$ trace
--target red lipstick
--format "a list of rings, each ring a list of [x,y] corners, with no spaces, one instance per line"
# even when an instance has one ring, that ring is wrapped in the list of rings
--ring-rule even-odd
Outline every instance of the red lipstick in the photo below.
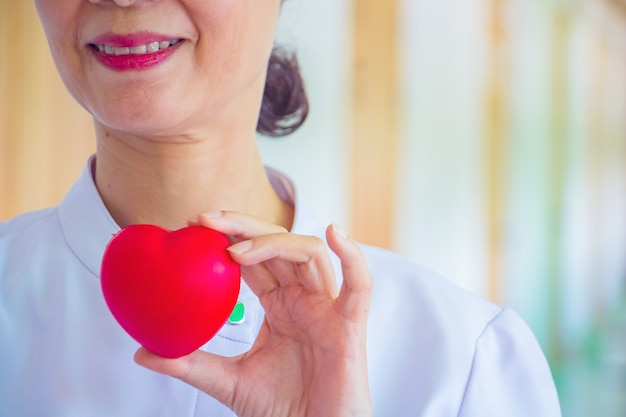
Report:
[[[109,68],[116,71],[137,71],[150,69],[164,62],[176,51],[183,41],[179,39],[151,33],[136,33],[129,35],[106,34],[93,39],[88,45],[96,58],[100,63]]]

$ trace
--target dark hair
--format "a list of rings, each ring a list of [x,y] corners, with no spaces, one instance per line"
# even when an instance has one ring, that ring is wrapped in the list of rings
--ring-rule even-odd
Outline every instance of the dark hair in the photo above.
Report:
[[[308,100],[300,72],[297,58],[295,54],[280,47],[275,47],[269,59],[268,68],[260,113],[257,126],[257,132],[263,135],[277,137],[289,135],[299,128],[307,118],[309,107]]]

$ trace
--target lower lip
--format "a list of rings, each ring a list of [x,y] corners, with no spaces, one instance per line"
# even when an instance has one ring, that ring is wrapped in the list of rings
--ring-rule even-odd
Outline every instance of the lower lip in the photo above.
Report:
[[[176,50],[180,46],[181,42],[166,49],[153,53],[136,55],[131,54],[127,55],[109,55],[98,51],[94,51],[94,55],[98,61],[108,68],[117,71],[138,71],[147,70],[155,67],[166,61]]]

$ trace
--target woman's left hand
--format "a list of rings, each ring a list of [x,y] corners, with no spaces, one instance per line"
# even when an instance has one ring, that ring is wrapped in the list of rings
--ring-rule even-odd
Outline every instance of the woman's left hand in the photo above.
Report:
[[[366,347],[366,328],[373,281],[358,246],[335,227],[331,225],[326,232],[327,243],[342,261],[343,285],[338,291],[332,265],[325,243],[318,238],[291,234],[284,229],[235,212],[222,212],[198,217],[198,224],[223,232],[239,242],[230,247],[232,257],[242,266],[242,277],[257,296],[265,311],[265,318],[256,341],[248,352],[236,357],[226,358],[199,350],[182,358],[165,360],[141,347],[135,357],[136,362],[150,369],[181,379],[212,396],[233,410],[239,417],[268,416],[276,417],[313,416],[327,417],[340,416],[372,416],[367,374]]]

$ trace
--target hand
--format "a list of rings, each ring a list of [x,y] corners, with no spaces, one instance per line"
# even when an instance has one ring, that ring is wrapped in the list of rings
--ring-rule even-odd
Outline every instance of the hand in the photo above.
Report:
[[[265,311],[265,318],[256,341],[247,353],[231,358],[220,357],[200,350],[179,359],[164,359],[140,347],[135,357],[136,362],[152,370],[181,379],[225,404],[241,417],[266,416],[278,417],[311,416],[329,417],[340,416],[372,416],[367,374],[366,347],[366,327],[372,288],[372,279],[358,246],[332,225],[326,231],[328,244],[342,262],[343,284],[339,292],[325,243],[318,238],[291,234],[284,229],[234,212],[223,213],[199,216],[198,223],[222,232],[240,241],[229,248],[233,258],[242,265],[242,277],[257,296]]]

